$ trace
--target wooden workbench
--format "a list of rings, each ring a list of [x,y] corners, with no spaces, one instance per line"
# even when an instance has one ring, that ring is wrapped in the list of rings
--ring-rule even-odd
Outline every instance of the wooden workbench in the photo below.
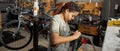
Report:
[[[98,26],[88,25],[82,24],[78,24],[78,30],[82,33],[92,35],[97,36],[98,34]]]

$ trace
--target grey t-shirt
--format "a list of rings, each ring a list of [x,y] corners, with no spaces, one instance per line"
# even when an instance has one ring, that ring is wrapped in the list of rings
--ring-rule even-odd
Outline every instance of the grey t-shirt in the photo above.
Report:
[[[61,36],[69,36],[70,35],[69,31],[70,33],[70,29],[68,23],[63,20],[62,19],[60,16],[61,15],[55,15],[52,20],[51,27],[51,32],[53,32],[57,33]],[[54,46],[54,51],[68,51],[68,50],[70,43],[69,42],[65,42],[67,43],[60,44],[55,47]]]

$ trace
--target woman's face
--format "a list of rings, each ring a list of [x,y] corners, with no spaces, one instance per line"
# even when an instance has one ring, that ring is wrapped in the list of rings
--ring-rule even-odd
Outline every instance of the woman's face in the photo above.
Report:
[[[75,19],[73,18],[79,14],[80,13],[75,11],[73,12],[67,12],[65,15],[65,21],[69,21]]]

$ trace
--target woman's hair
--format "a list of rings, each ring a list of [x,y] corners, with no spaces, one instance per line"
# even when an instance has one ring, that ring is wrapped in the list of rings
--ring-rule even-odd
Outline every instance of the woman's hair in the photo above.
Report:
[[[79,12],[80,10],[79,6],[75,3],[71,1],[69,2],[68,2],[61,6],[57,9],[56,8],[55,14],[58,14],[66,10],[67,9],[69,9],[70,12],[74,12],[75,11]]]

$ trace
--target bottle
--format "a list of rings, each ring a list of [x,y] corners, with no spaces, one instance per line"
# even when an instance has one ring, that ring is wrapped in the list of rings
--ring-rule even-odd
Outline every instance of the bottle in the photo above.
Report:
[[[114,13],[114,15],[115,17],[120,16],[119,14],[120,12],[119,8],[120,10],[119,5],[120,4],[115,4]]]
[[[89,23],[90,21],[89,25],[93,24],[92,23],[92,16],[90,15],[88,15],[89,19]]]
[[[38,15],[39,9],[39,4],[38,0],[34,0],[33,11],[34,11],[33,15],[36,16]]]

